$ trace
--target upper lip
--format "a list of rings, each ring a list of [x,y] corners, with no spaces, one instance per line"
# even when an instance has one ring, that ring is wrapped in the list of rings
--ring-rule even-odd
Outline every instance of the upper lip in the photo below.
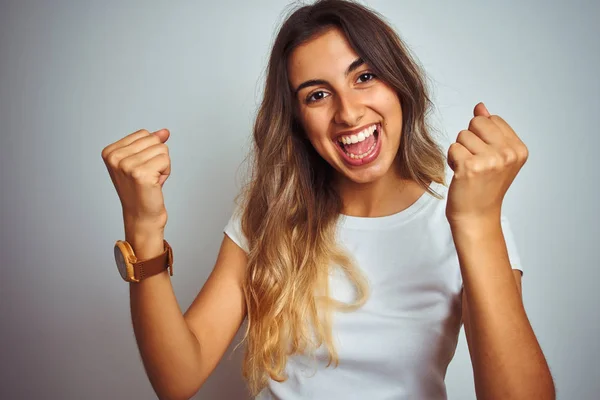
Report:
[[[334,140],[338,140],[340,136],[357,134],[359,133],[368,127],[369,127],[373,125],[379,125],[379,123],[369,123],[353,130],[351,130],[340,132],[334,135]]]

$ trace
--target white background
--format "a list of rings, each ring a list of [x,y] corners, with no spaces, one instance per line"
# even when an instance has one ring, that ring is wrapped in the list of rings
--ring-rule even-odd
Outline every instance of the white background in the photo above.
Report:
[[[249,148],[251,127],[261,92],[269,47],[287,7],[288,1],[148,2],[39,0],[0,2],[1,258],[0,398],[14,399],[146,399],[155,397],[140,361],[130,322],[127,284],[120,279],[113,257],[113,243],[124,236],[120,204],[100,155],[102,148],[137,129],[171,129],[169,144],[173,170],[164,188],[169,217],[165,237],[174,248],[175,274],[172,280],[183,311],[189,306],[213,267],[239,184],[240,165]],[[509,216],[524,267],[523,289],[526,310],[555,378],[560,399],[594,399],[600,390],[599,268],[599,167],[594,157],[600,145],[598,123],[600,82],[599,3],[590,1],[556,2],[540,1],[470,2],[386,1],[367,3],[384,15],[414,52],[427,71],[436,107],[432,122],[446,138],[445,149],[468,124],[476,103],[483,100],[492,114],[499,114],[514,128],[530,149],[530,158],[507,194],[503,211]],[[231,349],[195,398],[202,399],[245,399],[239,366],[241,349],[229,360]],[[474,399],[472,372],[463,332],[447,376],[449,399]]]

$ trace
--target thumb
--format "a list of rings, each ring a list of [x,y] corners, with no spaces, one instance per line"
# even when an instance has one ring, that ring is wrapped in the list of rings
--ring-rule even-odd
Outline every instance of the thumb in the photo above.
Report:
[[[169,130],[165,128],[152,133],[153,134],[159,137],[162,143],[166,142],[170,136],[170,134]]]
[[[490,114],[483,102],[481,102],[477,104],[474,109],[474,116],[483,116],[488,117],[491,115]]]

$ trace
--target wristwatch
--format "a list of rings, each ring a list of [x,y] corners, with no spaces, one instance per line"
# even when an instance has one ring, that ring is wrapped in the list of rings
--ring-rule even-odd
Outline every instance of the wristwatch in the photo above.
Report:
[[[118,270],[122,278],[127,282],[138,283],[144,279],[157,274],[168,268],[171,277],[173,274],[173,255],[171,247],[166,240],[163,239],[164,245],[164,252],[153,258],[145,260],[138,260],[134,253],[132,247],[127,241],[117,240],[114,246],[114,254]]]

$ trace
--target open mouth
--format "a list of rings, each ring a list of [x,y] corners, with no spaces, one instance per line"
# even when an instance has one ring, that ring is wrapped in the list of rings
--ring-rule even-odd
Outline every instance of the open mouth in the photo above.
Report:
[[[347,158],[354,161],[360,161],[372,155],[376,151],[379,140],[380,132],[381,128],[380,124],[373,124],[357,134],[342,136],[336,140],[336,144]]]

